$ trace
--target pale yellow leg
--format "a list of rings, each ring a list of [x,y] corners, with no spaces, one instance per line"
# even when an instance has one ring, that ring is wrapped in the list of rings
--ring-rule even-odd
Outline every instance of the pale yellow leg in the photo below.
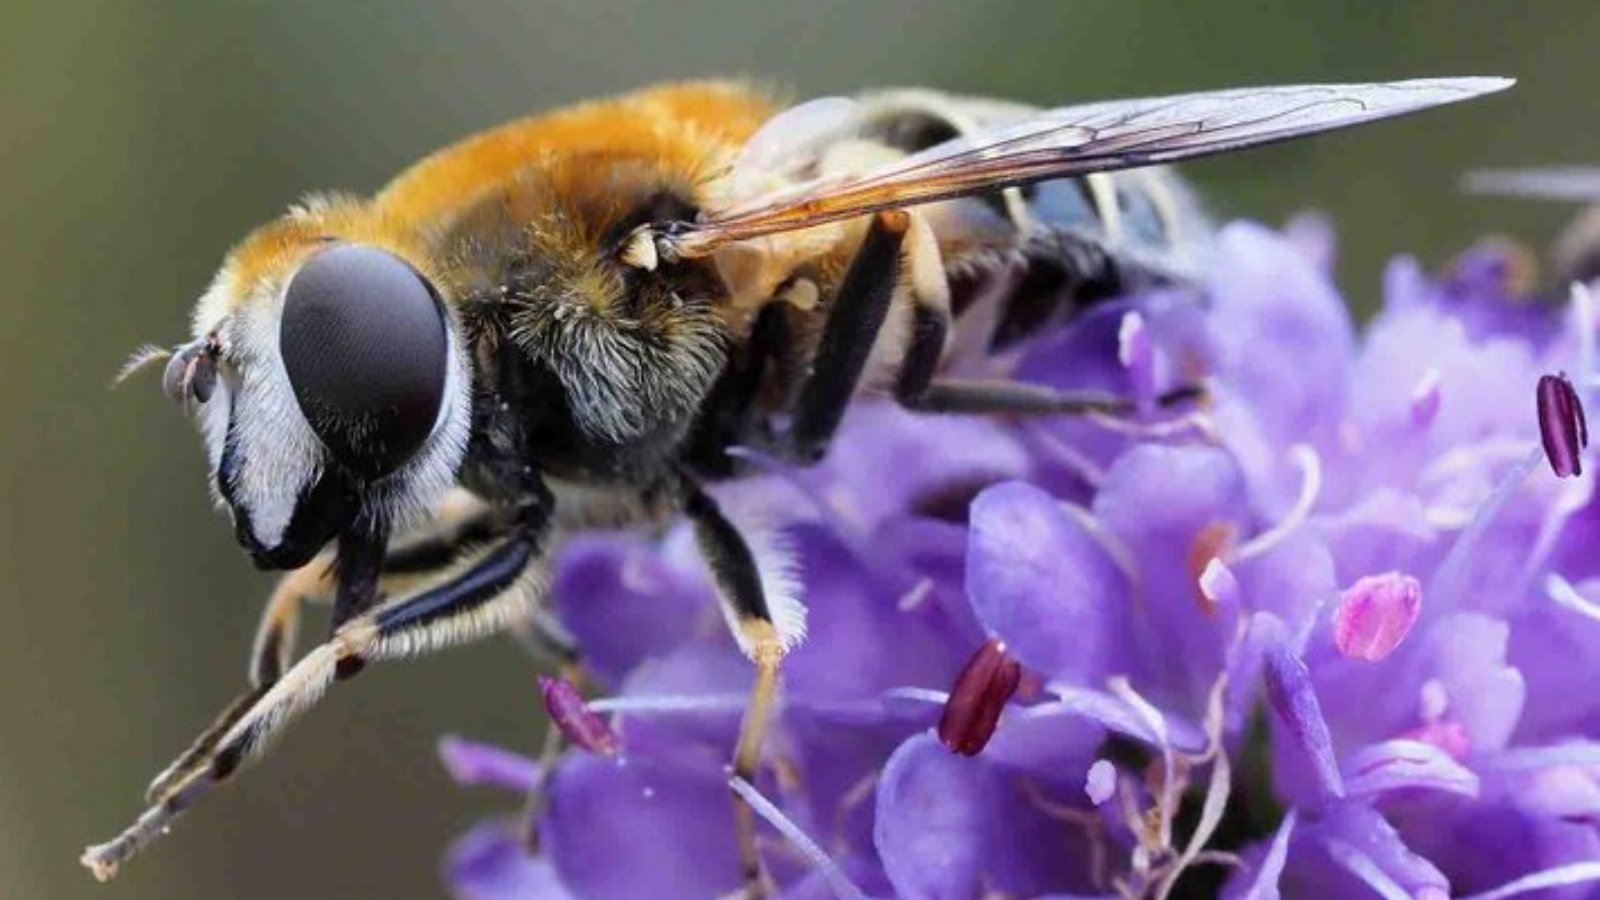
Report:
[[[749,701],[743,716],[734,758],[734,773],[751,784],[755,784],[761,751],[777,692],[783,650],[776,631],[768,621],[752,620],[741,624],[747,632],[752,632],[756,675]],[[747,802],[736,794],[733,799],[737,839],[744,881],[744,895],[752,900],[767,896],[768,892],[757,847],[755,817]]]
[[[189,748],[154,778],[146,791],[146,801],[153,803],[161,801],[196,767],[206,764],[215,744],[265,693],[279,678],[291,659],[301,604],[306,600],[326,597],[332,592],[331,557],[324,554],[305,566],[283,576],[269,598],[257,630],[250,663],[249,680],[250,688],[235,698],[206,730],[192,742]]]

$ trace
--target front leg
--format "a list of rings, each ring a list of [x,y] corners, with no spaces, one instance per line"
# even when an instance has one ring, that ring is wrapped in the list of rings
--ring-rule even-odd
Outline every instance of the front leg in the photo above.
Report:
[[[470,562],[464,570],[444,582],[405,597],[383,603],[339,626],[329,641],[311,650],[247,708],[175,783],[127,829],[107,843],[87,848],[80,861],[102,880],[110,879],[121,864],[158,837],[203,795],[232,776],[242,764],[258,756],[266,744],[293,718],[314,704],[336,680],[356,674],[368,662],[402,658],[493,635],[526,617],[544,587],[549,511],[547,504],[529,511],[499,543]]]
[[[306,565],[283,576],[269,598],[252,644],[246,687],[186,749],[153,780],[146,793],[147,802],[156,803],[205,760],[219,739],[278,681],[292,659],[300,609],[308,601],[326,600],[342,590],[340,581],[334,577],[335,559],[331,552],[325,552]],[[504,531],[504,522],[490,508],[464,490],[458,490],[447,498],[434,521],[423,531],[396,541],[383,558],[379,588],[393,589],[401,579],[440,575],[456,560],[465,547],[498,538]],[[348,619],[349,600],[343,616],[336,610],[330,630],[334,631]]]
[[[291,658],[300,608],[307,601],[329,594],[332,589],[331,558],[318,557],[304,567],[284,575],[271,595],[263,612],[252,647],[248,673],[248,685],[191,744],[186,750],[153,779],[145,794],[147,802],[156,803],[207,757],[217,740],[254,706],[279,679]]]

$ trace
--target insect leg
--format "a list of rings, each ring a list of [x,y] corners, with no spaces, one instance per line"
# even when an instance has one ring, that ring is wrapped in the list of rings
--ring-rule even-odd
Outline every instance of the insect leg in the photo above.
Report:
[[[120,865],[166,831],[185,810],[253,758],[291,719],[315,703],[335,681],[358,673],[366,662],[400,658],[492,635],[524,615],[542,587],[547,507],[530,520],[518,523],[502,541],[448,580],[405,597],[386,602],[342,625],[330,640],[307,653],[238,717],[197,765],[116,838],[85,850],[81,861],[103,881],[113,876]]]
[[[812,364],[812,370],[795,405],[791,427],[784,438],[785,450],[796,459],[813,461],[822,457],[853,395],[888,311],[902,271],[901,250],[912,219],[904,210],[877,212],[839,287]]]
[[[940,413],[1040,415],[1128,415],[1138,408],[1132,399],[1102,392],[1088,391],[1060,391],[1038,385],[1000,380],[963,379],[934,379],[916,396],[899,395],[901,402],[908,407],[920,411]],[[1163,407],[1179,405],[1203,397],[1203,387],[1187,386],[1162,394],[1156,402]]]
[[[165,795],[192,769],[206,758],[214,745],[266,692],[281,676],[291,657],[300,607],[307,600],[326,596],[333,587],[330,575],[331,558],[319,557],[305,566],[283,576],[270,596],[257,629],[250,657],[247,689],[233,700],[207,729],[198,736],[182,754],[157,775],[146,790],[146,801],[155,802]]]
[[[309,564],[284,575],[268,599],[253,642],[248,671],[248,688],[234,699],[187,749],[154,779],[146,791],[146,800],[155,803],[195,767],[204,761],[218,740],[278,681],[292,657],[299,611],[305,601],[326,599],[336,590],[331,553],[321,554]],[[464,545],[494,538],[496,522],[487,507],[463,492],[450,498],[428,530],[392,545],[383,561],[384,582],[439,572],[452,563]]]
[[[703,404],[701,417],[686,446],[683,459],[697,472],[715,478],[729,477],[735,473],[738,464],[727,452],[729,447],[763,440],[768,436],[759,430],[764,422],[758,412],[758,403],[763,381],[778,361],[791,336],[784,303],[774,302],[762,307],[741,350],[734,353]]]
[[[448,498],[433,522],[425,529],[399,538],[390,545],[383,561],[382,571],[385,578],[433,574],[455,562],[466,547],[486,543],[503,536],[508,523],[491,508],[465,490],[456,489]]]
[[[733,762],[734,773],[753,783],[771,710],[777,692],[779,671],[787,646],[771,604],[781,599],[767,597],[758,568],[749,545],[718,507],[714,500],[686,478],[684,510],[693,524],[700,550],[712,574],[718,595],[739,646],[756,665],[756,677],[741,724]],[[735,793],[734,803],[737,838],[747,894],[758,895],[762,892],[761,870],[756,840],[754,815],[746,802]]]
[[[1016,381],[935,377],[949,328],[949,312],[934,305],[918,303],[913,310],[912,334],[895,387],[895,396],[902,405],[914,410],[937,413],[1042,415],[1127,415],[1137,410],[1136,402],[1129,398],[1095,391],[1064,391]],[[1162,407],[1174,406],[1203,397],[1202,387],[1186,386],[1162,394],[1156,401]]]
[[[951,330],[949,287],[937,242],[921,222],[915,222],[908,250],[912,312],[909,342],[904,352],[893,392],[900,405],[919,411],[944,413],[1039,415],[1127,414],[1136,410],[1136,404],[1128,398],[1099,392],[1066,392],[1014,381],[940,377],[938,371]],[[1202,390],[1191,386],[1169,392],[1156,399],[1159,405],[1170,406],[1200,397]],[[1003,274],[1008,289],[1014,289],[1023,272]]]

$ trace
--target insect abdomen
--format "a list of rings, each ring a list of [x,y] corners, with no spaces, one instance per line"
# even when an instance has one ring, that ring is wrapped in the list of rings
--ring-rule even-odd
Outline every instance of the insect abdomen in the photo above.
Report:
[[[1014,343],[1061,314],[1150,285],[1194,278],[1199,255],[1212,230],[1188,186],[1168,168],[1152,167],[1041,183],[934,205],[925,210],[939,240],[951,282],[953,311],[959,316],[976,297],[999,290],[1006,296],[987,298],[1001,307],[991,343],[996,349]],[[1014,104],[907,89],[866,97],[863,136],[908,154],[1032,111]]]

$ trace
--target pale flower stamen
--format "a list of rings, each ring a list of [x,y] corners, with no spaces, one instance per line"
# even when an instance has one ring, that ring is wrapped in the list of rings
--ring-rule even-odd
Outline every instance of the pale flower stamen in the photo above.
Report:
[[[1244,561],[1261,555],[1279,543],[1306,522],[1321,493],[1322,485],[1322,470],[1320,457],[1310,445],[1298,444],[1290,449],[1290,455],[1299,467],[1301,474],[1300,490],[1293,506],[1278,524],[1241,545],[1233,555],[1233,561]]]
[[[847,900],[868,900],[867,895],[853,883],[834,860],[794,822],[753,786],[740,776],[730,776],[729,785],[750,807],[796,847],[823,876],[837,897]]]
[[[1586,598],[1565,578],[1557,573],[1551,573],[1546,576],[1544,587],[1546,594],[1557,605],[1596,621],[1600,621],[1600,604]]]

